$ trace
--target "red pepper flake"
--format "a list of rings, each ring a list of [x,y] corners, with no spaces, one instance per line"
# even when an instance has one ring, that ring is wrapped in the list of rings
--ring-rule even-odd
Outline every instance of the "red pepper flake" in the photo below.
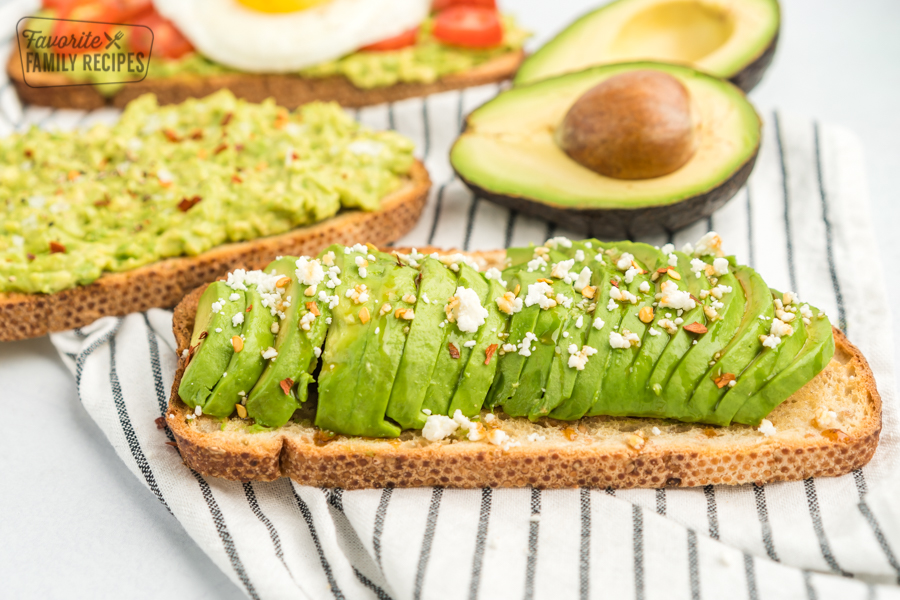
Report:
[[[709,438],[713,438],[718,437],[718,434],[716,430],[712,428],[706,428],[702,431],[704,435]]]
[[[213,154],[216,155],[220,154],[222,152],[227,149],[228,145],[224,143],[222,143],[214,149]]]
[[[252,310],[253,306],[251,303],[247,308],[246,311],[247,312],[249,313]]]
[[[489,364],[492,358],[498,347],[498,344],[492,344],[487,347],[485,352],[486,356],[484,363],[485,365]]]
[[[286,378],[280,382],[280,386],[283,391],[285,395],[290,395],[294,382],[291,378]]]
[[[30,253],[27,253],[26,255],[28,260],[31,261],[35,260],[36,256]]]
[[[175,131],[169,128],[163,130],[163,133],[167,139],[171,142],[178,142],[182,140]]]
[[[238,176],[235,174],[236,175],[232,175],[231,180],[234,183],[242,183],[242,179]]]
[[[201,201],[202,199],[198,194],[190,198],[184,197],[178,205],[178,209],[183,212],[186,212]]]
[[[452,343],[448,343],[448,348],[452,359],[459,359],[460,357],[460,353],[456,346],[451,342]]]
[[[299,159],[299,155],[295,152],[292,152],[291,155],[292,160],[297,160]]]
[[[661,267],[656,270],[656,273],[663,274],[667,273],[669,269],[669,267]]]
[[[707,327],[702,324],[698,322],[694,322],[684,326],[684,330],[692,333],[699,334],[704,334],[708,331]]]
[[[94,206],[99,207],[105,207],[110,205],[110,200],[107,198],[102,199],[104,200],[99,200],[94,202]]]
[[[244,149],[244,145],[242,144],[236,144],[235,146],[235,150],[238,152],[240,152]]]
[[[24,152],[25,157],[28,158],[32,158],[33,156],[33,151],[30,149],[25,149]]]
[[[736,380],[736,375],[731,373],[725,373],[720,376],[714,379],[714,382],[719,389],[723,388],[731,382]]]
[[[206,331],[202,331],[198,338],[200,340],[206,339],[204,338],[208,337],[208,332]]]
[[[313,437],[314,444],[317,446],[323,446],[337,438],[337,434],[329,431],[317,430]]]
[[[233,113],[229,112],[224,116],[221,122],[221,126],[226,126],[229,124],[233,117]]]
[[[192,131],[190,138],[194,140],[198,140],[203,138],[203,131],[198,128]]]
[[[619,284],[617,280],[612,279],[610,282],[613,286],[618,288],[619,286]]]
[[[65,253],[66,249],[64,245],[58,242],[54,241],[50,241],[49,245],[51,254],[60,253]]]

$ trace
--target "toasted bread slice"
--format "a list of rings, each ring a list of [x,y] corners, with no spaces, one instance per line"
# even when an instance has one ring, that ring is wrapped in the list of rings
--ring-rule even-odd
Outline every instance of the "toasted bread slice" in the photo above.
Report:
[[[353,244],[365,239],[387,244],[405,235],[418,220],[426,201],[431,182],[425,167],[417,160],[403,186],[382,200],[381,209],[373,212],[347,211],[319,223],[275,236],[219,246],[197,256],[171,258],[129,271],[107,274],[90,284],[50,294],[0,293],[0,342],[30,338],[86,325],[103,316],[122,315],[155,307],[172,307],[197,286],[215,279],[237,266],[264,264],[278,255],[314,255],[331,243]]]
[[[109,106],[121,108],[140,95],[151,93],[156,95],[160,104],[180,103],[186,99],[204,97],[222,88],[230,89],[237,97],[258,103],[268,98],[274,98],[277,104],[291,109],[312,101],[335,101],[346,107],[358,107],[397,101],[403,99],[502,81],[510,78],[517,70],[524,57],[524,52],[520,50],[507,53],[468,71],[446,76],[432,83],[401,83],[386,87],[363,89],[357,87],[344,77],[310,78],[287,74],[261,74],[241,73],[201,77],[190,75],[146,80],[126,84],[113,96],[103,96],[94,85],[72,85],[72,80],[62,73],[38,73],[29,75],[26,83],[18,53],[13,51],[7,64],[7,73],[22,102],[35,105],[74,109],[91,110]]]
[[[500,415],[503,430],[518,444],[500,447],[481,441],[428,442],[417,432],[408,431],[395,440],[323,436],[308,417],[271,431],[248,432],[249,421],[233,418],[226,421],[204,416],[188,419],[191,411],[176,394],[187,361],[180,359],[166,418],[185,463],[200,473],[235,480],[271,480],[287,476],[304,485],[347,488],[442,486],[462,488],[535,486],[542,489],[581,486],[623,488],[643,487],[652,488],[799,480],[814,476],[840,476],[866,464],[875,451],[881,428],[881,401],[868,362],[838,329],[834,329],[836,352],[827,368],[769,415],[778,432],[768,437],[751,427],[738,425],[722,428],[653,419],[593,417],[574,422],[544,420],[537,422]],[[173,325],[179,353],[189,346],[196,308],[205,285],[188,295],[175,309]],[[815,423],[817,411],[823,408],[839,413],[839,429],[821,430]],[[484,268],[501,265],[506,254],[502,251],[470,253]]]

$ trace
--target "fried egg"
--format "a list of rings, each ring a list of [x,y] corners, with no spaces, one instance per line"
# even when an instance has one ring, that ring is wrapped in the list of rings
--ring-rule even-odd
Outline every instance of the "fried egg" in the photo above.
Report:
[[[278,0],[266,2],[258,0],[153,0],[158,12],[171,21],[201,54],[226,66],[249,72],[292,72],[346,55],[363,46],[393,37],[422,23],[429,13],[431,0]]]

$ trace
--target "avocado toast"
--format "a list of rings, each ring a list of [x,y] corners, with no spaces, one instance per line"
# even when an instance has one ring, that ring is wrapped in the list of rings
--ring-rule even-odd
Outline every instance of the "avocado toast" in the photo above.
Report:
[[[631,243],[572,242],[558,237],[543,246],[486,253],[395,251],[389,256],[370,246],[334,247],[322,257],[309,303],[328,325],[324,350],[301,362],[320,385],[309,388],[309,400],[287,420],[269,421],[234,394],[235,407],[220,408],[192,400],[186,392],[210,365],[200,357],[213,332],[196,344],[206,323],[193,327],[202,287],[191,294],[175,309],[174,328],[181,358],[166,419],[187,465],[203,473],[233,479],[271,480],[285,475],[305,484],[348,488],[421,485],[565,487],[569,486],[654,487],[789,480],[846,473],[870,460],[880,432],[880,400],[866,361],[821,312],[789,294],[771,291],[751,270],[719,255],[717,235],[704,236],[695,253]],[[441,284],[445,297],[426,297],[409,289],[424,290],[423,263],[431,259],[456,276],[456,285]],[[385,390],[388,381],[413,381],[397,372],[415,368],[418,392]],[[273,403],[295,406],[296,393],[289,383]],[[412,327],[430,327],[439,343],[424,344]],[[440,393],[422,390],[448,377],[453,374]],[[444,308],[417,319],[423,303]],[[423,374],[433,360],[431,377]]]
[[[100,317],[174,305],[195,286],[225,273],[234,265],[263,263],[278,255],[316,253],[329,243],[368,237],[384,244],[403,235],[417,221],[431,184],[424,167],[412,157],[412,142],[393,132],[373,132],[359,125],[334,104],[313,103],[292,113],[270,101],[253,105],[222,91],[201,100],[190,100],[179,106],[160,107],[151,95],[132,103],[115,125],[74,132],[48,132],[35,129],[0,140],[0,153],[4,160],[2,193],[8,218],[0,237],[0,341],[17,340],[84,325]]]

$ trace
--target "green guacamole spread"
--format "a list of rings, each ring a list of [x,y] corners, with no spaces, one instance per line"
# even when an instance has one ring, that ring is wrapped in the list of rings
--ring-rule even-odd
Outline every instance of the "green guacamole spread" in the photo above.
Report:
[[[237,99],[225,89],[204,99],[160,107],[153,95],[143,96],[130,103],[115,126],[96,125],[86,131],[48,132],[36,128],[0,139],[0,202],[5,210],[0,233],[0,292],[50,293],[92,282],[106,272],[125,271],[169,257],[197,255],[218,245],[278,234],[331,217],[343,208],[377,210],[383,197],[399,187],[413,162],[413,142],[394,132],[374,132],[359,125],[335,104],[311,103],[291,113],[269,101],[256,104]]]

